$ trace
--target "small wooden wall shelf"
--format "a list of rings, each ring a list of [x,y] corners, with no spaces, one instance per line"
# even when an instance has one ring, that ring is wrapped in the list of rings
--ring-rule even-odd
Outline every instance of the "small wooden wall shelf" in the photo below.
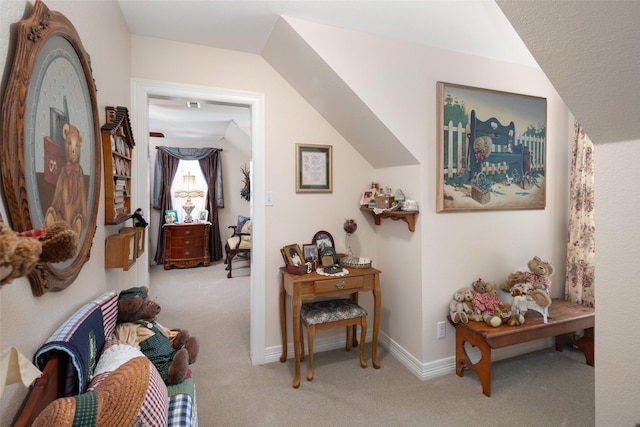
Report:
[[[104,163],[105,207],[105,224],[110,225],[122,223],[131,217],[132,165],[132,161],[134,142],[127,108],[107,106],[106,111],[106,123],[101,128]]]
[[[137,238],[136,240],[137,232],[133,227],[126,227],[118,231],[119,233],[107,237],[105,247],[105,268],[121,268],[125,271],[127,271],[135,264],[137,256]]]
[[[408,224],[409,231],[414,232],[415,230],[415,217],[420,212],[416,211],[403,211],[399,210],[389,211],[390,210],[383,211],[379,214],[376,214],[372,208],[362,207],[361,206],[360,210],[366,212],[370,212],[373,218],[376,225],[380,225],[381,221],[381,218],[388,218],[394,220],[394,221],[401,220]]]

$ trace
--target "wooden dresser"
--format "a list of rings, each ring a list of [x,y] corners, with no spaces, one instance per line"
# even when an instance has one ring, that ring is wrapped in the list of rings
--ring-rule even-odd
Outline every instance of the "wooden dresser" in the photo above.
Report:
[[[205,266],[210,266],[209,245],[209,237],[210,223],[209,223],[169,224],[164,224],[165,236],[165,246],[164,269],[169,269],[173,266],[181,268],[193,267],[202,264]]]

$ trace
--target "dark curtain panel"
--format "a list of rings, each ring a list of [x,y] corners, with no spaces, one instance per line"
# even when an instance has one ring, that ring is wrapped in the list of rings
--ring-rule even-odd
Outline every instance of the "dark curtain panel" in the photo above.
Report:
[[[209,240],[209,253],[212,261],[222,259],[223,255],[223,250],[219,231],[218,206],[217,200],[219,199],[217,192],[217,173],[220,160],[220,153],[217,151],[199,161],[200,167],[208,185],[208,189],[207,196],[205,200],[205,205],[210,214],[211,230],[211,234]]]
[[[180,160],[198,160],[203,174],[207,182],[208,190],[205,205],[209,213],[211,225],[209,239],[209,251],[211,261],[217,261],[223,257],[223,253],[219,228],[218,213],[217,209],[224,206],[224,198],[222,192],[222,166],[220,154],[223,149],[215,148],[190,148],[158,146],[158,155],[156,160],[153,195],[153,207],[162,211],[173,208],[165,206],[163,197],[168,199],[169,206],[171,206],[171,200],[170,189]],[[162,227],[164,223],[164,215],[161,214],[161,224],[158,236],[158,246],[155,259],[158,264],[162,264],[164,260],[165,249],[164,242],[164,231]],[[165,156],[175,160],[175,165],[171,171],[171,178],[167,180],[166,163]]]
[[[164,228],[165,220],[164,211],[172,209],[171,194],[171,185],[175,176],[178,166],[180,160],[172,155],[162,147],[158,147],[158,159],[161,166],[161,176],[159,198],[159,202],[157,206],[154,203],[154,208],[159,209],[161,212],[158,233],[158,242],[155,257],[156,263],[161,265],[164,261],[165,249]]]

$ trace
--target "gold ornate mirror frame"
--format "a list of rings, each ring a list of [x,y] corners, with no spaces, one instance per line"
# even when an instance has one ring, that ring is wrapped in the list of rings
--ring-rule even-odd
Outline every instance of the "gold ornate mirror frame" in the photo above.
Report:
[[[68,261],[54,264],[38,264],[29,276],[33,294],[39,296],[46,292],[63,290],[75,280],[84,264],[88,261],[95,231],[101,180],[101,149],[95,86],[91,70],[89,56],[83,47],[77,32],[68,19],[60,13],[51,11],[41,0],[36,0],[32,16],[17,23],[15,54],[3,99],[1,121],[2,184],[6,203],[12,226],[15,231],[24,231],[49,225],[52,218],[65,220],[78,232],[80,239],[76,256]],[[61,181],[72,182],[65,186]]]

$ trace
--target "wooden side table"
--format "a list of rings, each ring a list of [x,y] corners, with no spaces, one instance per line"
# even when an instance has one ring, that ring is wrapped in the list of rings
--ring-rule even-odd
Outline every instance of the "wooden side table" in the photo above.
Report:
[[[204,222],[202,223],[190,223],[164,224],[165,236],[165,246],[164,269],[170,269],[174,266],[180,268],[194,267],[199,265],[210,266],[209,245],[209,237],[210,223]]]
[[[291,297],[292,311],[293,347],[295,358],[295,372],[292,386],[297,389],[300,384],[300,368],[301,352],[300,338],[301,326],[300,313],[303,300],[312,300],[318,297],[338,297],[347,296],[359,292],[372,292],[374,299],[373,328],[372,341],[372,364],[375,369],[379,369],[380,365],[377,355],[377,346],[380,320],[381,294],[379,276],[381,272],[375,268],[361,269],[350,268],[347,275],[338,277],[321,275],[315,272],[303,275],[289,274],[283,266],[280,270],[281,279],[280,300],[280,316],[283,352],[279,361],[285,362],[287,358],[286,305],[286,294]]]

